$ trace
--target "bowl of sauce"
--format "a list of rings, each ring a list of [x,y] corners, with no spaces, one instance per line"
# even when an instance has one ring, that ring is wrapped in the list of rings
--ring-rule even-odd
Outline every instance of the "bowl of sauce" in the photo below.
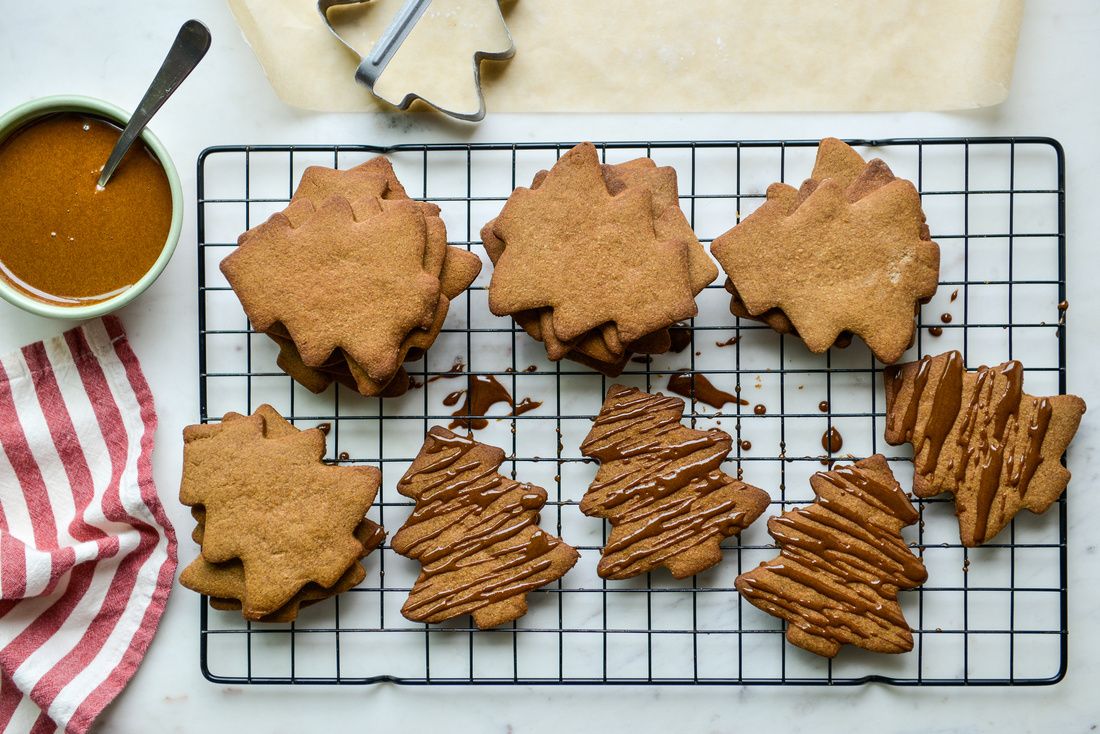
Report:
[[[43,316],[68,319],[93,318],[128,304],[155,281],[170,259],[178,242],[182,221],[182,191],[178,174],[164,146],[147,128],[135,142],[106,187],[97,187],[99,174],[130,115],[125,110],[100,100],[75,95],[34,99],[0,117],[0,297],[25,310]]]

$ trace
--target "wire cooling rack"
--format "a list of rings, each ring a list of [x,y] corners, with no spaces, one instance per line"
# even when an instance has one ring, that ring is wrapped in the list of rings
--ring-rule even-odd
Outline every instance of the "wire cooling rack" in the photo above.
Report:
[[[411,509],[394,488],[431,426],[453,419],[442,398],[466,383],[447,374],[459,359],[469,375],[494,375],[516,396],[542,401],[541,408],[514,418],[499,404],[476,439],[503,447],[510,456],[502,470],[549,490],[541,522],[581,551],[581,561],[560,581],[528,596],[530,612],[508,627],[474,630],[468,617],[430,626],[406,621],[399,612],[419,567],[385,546],[366,558],[367,578],[357,589],[307,609],[294,624],[251,624],[200,605],[201,671],[219,683],[406,684],[808,684],[990,685],[1055,683],[1065,674],[1067,651],[1065,498],[1042,517],[1023,513],[987,547],[963,549],[949,499],[915,500],[923,519],[905,535],[928,568],[928,584],[899,596],[916,641],[913,652],[889,657],[846,648],[831,662],[785,643],[782,623],[742,601],[732,586],[736,574],[776,555],[763,518],[726,545],[724,561],[694,578],[677,581],[662,570],[628,581],[603,581],[594,572],[607,529],[604,521],[583,516],[576,506],[597,469],[578,450],[611,380],[569,361],[548,363],[543,348],[510,321],[490,315],[485,291],[491,271],[478,234],[516,185],[527,185],[537,170],[548,167],[573,143],[367,146],[222,146],[205,150],[198,160],[199,364],[202,421],[269,402],[301,427],[330,422],[329,459],[381,466],[383,486],[369,515],[394,534]],[[275,368],[275,345],[253,331],[217,267],[240,233],[285,206],[305,166],[349,167],[378,154],[387,154],[411,195],[440,205],[451,242],[480,254],[487,265],[474,285],[453,303],[444,330],[424,360],[407,366],[420,385],[399,399],[366,399],[338,386],[313,396]],[[1056,141],[1044,138],[850,140],[866,157],[878,156],[920,189],[933,237],[941,245],[941,285],[933,301],[922,309],[917,341],[905,359],[959,348],[969,367],[1023,358],[1029,394],[1050,394],[1065,390],[1065,235],[1063,151]],[[907,491],[911,484],[911,449],[885,445],[881,372],[863,343],[812,356],[798,340],[732,316],[720,280],[701,293],[689,348],[630,365],[618,382],[656,391],[676,372],[690,369],[749,402],[716,410],[689,400],[684,419],[700,427],[718,426],[737,438],[724,469],[772,493],[769,516],[812,499],[808,477],[823,466],[822,434],[836,427],[845,443],[833,459],[885,453]],[[608,163],[647,155],[678,170],[682,207],[705,244],[758,207],[771,181],[801,182],[812,170],[816,141],[709,141],[598,144]]]

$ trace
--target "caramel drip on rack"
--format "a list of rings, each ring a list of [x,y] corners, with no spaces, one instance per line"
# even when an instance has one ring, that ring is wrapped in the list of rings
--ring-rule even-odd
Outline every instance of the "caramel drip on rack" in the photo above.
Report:
[[[880,454],[853,465],[814,475],[810,480],[817,498],[811,505],[786,512],[768,521],[769,532],[781,547],[780,556],[738,577],[736,587],[750,603],[789,622],[791,641],[814,652],[832,657],[846,643],[881,652],[903,652],[912,648],[912,635],[897,600],[897,590],[913,588],[924,582],[927,575],[922,561],[912,553],[900,534],[901,529],[916,522],[919,516],[893,477],[884,459]]]
[[[602,462],[600,470],[582,500],[581,511],[588,515],[607,518],[613,527],[597,571],[605,578],[626,578],[665,564],[678,576],[689,575],[718,561],[717,542],[746,528],[764,510],[768,495],[723,473],[719,468],[732,447],[732,437],[720,431],[699,431],[680,425],[684,403],[677,398],[650,394],[616,385],[610,389],[606,401],[580,451]],[[714,561],[696,559],[701,568],[693,568],[693,561],[678,557],[708,543],[714,545]]]
[[[413,621],[440,622],[524,594],[561,577],[576,560],[576,550],[537,527],[538,513],[548,498],[541,487],[520,483],[496,473],[505,455],[499,450],[437,427],[430,430],[423,449],[397,487],[402,494],[416,499],[416,507],[393,539],[394,550],[420,562],[423,568],[402,611]]]
[[[972,526],[962,528],[965,545],[977,545],[994,536],[1024,503],[1031,481],[1043,459],[1042,450],[1054,410],[1050,399],[1033,397],[1023,392],[1023,366],[1016,360],[966,373],[960,353],[955,351],[889,369],[886,378],[895,395],[901,395],[907,385],[911,388],[906,404],[889,406],[889,437],[892,443],[911,442],[914,447],[917,493],[926,496],[946,490],[955,493],[959,516],[972,513]]]

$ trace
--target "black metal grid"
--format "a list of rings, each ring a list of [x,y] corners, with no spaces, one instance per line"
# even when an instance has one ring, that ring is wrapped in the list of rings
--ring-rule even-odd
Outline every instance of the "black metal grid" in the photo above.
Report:
[[[607,526],[581,515],[576,505],[595,470],[575,450],[611,381],[571,362],[548,363],[538,345],[510,321],[489,316],[483,297],[490,272],[477,232],[514,189],[573,143],[367,146],[223,146],[206,149],[198,159],[199,379],[202,422],[269,402],[301,426],[329,421],[331,459],[380,465],[384,483],[370,516],[395,533],[411,505],[393,489],[428,427],[452,419],[438,397],[465,384],[444,378],[455,356],[462,357],[470,374],[495,374],[515,396],[544,400],[543,408],[516,418],[497,416],[477,438],[506,447],[513,476],[547,487],[550,496],[541,523],[580,549],[583,559],[563,580],[529,596],[530,613],[506,628],[477,632],[466,618],[435,626],[409,623],[398,612],[418,567],[385,546],[367,559],[368,578],[356,590],[303,611],[296,624],[264,626],[200,606],[201,667],[205,678],[218,683],[409,684],[823,684],[971,685],[1052,684],[1064,676],[1067,656],[1066,500],[1041,517],[1024,514],[985,548],[967,549],[959,545],[950,499],[916,500],[923,520],[906,535],[929,567],[929,583],[900,597],[917,644],[906,656],[878,656],[847,648],[834,661],[824,660],[784,643],[782,624],[742,601],[732,588],[734,575],[775,554],[763,518],[728,545],[722,564],[692,579],[677,582],[661,571],[625,583],[599,580],[593,570]],[[396,400],[365,399],[337,386],[314,397],[277,370],[267,338],[254,333],[216,268],[240,232],[284,206],[306,164],[349,167],[375,154],[388,154],[411,195],[440,204],[452,243],[481,253],[487,267],[471,289],[453,303],[446,327],[425,361],[407,365],[423,386]],[[1022,356],[1030,393],[1065,392],[1065,253],[1064,158],[1060,145],[1050,138],[1022,138],[852,140],[867,155],[881,156],[921,191],[932,233],[942,250],[941,286],[934,301],[923,308],[917,342],[905,358],[960,348],[970,367]],[[691,369],[769,409],[765,415],[731,404],[720,413],[690,400],[684,417],[695,426],[721,425],[737,439],[725,468],[773,494],[769,516],[812,498],[805,478],[820,466],[819,432],[838,425],[854,457],[885,452],[906,489],[911,483],[911,451],[884,445],[880,372],[862,343],[814,357],[795,339],[730,316],[720,279],[701,294],[690,349],[631,365],[619,381],[658,391],[677,370]],[[769,182],[809,176],[816,140],[598,143],[609,163],[645,155],[678,169],[682,207],[705,244],[757,206]],[[741,339],[726,349],[716,343],[732,335]],[[955,315],[950,324],[937,320],[939,310]],[[819,399],[831,403],[827,413],[817,412]]]

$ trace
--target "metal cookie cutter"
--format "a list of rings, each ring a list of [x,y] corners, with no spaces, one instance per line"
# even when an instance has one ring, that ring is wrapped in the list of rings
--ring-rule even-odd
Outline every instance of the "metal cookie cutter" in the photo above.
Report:
[[[514,56],[515,47],[497,0],[405,0],[404,4],[358,66],[355,76],[358,81],[368,87],[375,96],[405,111],[417,98],[446,115],[466,121],[478,121],[484,118],[485,108],[480,79],[480,63],[482,59],[501,60]],[[444,78],[424,73],[433,67],[424,63],[424,58],[442,56],[441,63],[448,63],[447,55],[458,55],[457,63],[468,58],[464,53],[472,53],[472,86],[458,90]],[[379,0],[318,0],[318,8],[325,23],[336,38],[354,53],[360,53],[339,34],[329,18],[328,11],[337,6],[365,4]],[[494,26],[487,49],[463,50],[462,44],[469,41],[470,28],[484,29],[486,23]]]

